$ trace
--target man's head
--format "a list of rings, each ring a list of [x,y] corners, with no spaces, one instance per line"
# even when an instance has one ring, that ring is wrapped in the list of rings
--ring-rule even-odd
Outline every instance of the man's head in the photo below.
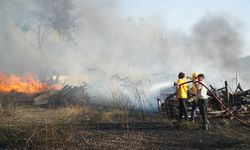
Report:
[[[192,78],[195,79],[197,79],[198,73],[197,72],[193,72],[192,74]]]
[[[204,74],[199,74],[197,77],[199,82],[200,81],[201,81],[205,79],[205,78]]]
[[[182,72],[180,72],[178,76],[179,79],[183,79],[185,76],[186,75]]]

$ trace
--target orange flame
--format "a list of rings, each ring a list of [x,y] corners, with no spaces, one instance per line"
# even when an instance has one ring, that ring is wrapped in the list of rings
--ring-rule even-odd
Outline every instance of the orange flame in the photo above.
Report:
[[[19,93],[32,94],[42,92],[46,90],[58,90],[62,87],[59,85],[49,85],[38,80],[34,75],[30,73],[26,73],[23,77],[19,77],[15,75],[8,75],[0,72],[0,92],[4,93],[8,93],[13,91]]]

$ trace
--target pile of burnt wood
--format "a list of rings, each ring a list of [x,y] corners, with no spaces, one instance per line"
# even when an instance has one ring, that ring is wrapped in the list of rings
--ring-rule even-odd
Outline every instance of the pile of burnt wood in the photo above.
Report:
[[[90,99],[86,91],[86,86],[73,86],[65,85],[61,90],[57,91],[48,91],[35,97],[34,100],[33,105],[49,107],[63,107],[75,105],[81,105],[86,104],[89,100]]]
[[[235,107],[239,108],[244,106],[245,105],[250,105],[250,89],[244,91],[239,83],[234,91],[230,90],[229,91],[229,87],[227,81],[225,81],[225,87],[218,89],[216,89],[210,85],[211,91],[217,95],[222,101],[226,106],[231,107]],[[219,104],[214,103],[214,105],[212,105],[213,109],[223,109],[219,106],[218,106]],[[212,102],[217,102],[211,95],[211,93],[208,93],[208,95],[210,95],[212,99],[211,103]]]
[[[239,83],[234,91],[230,89],[229,91],[229,87],[227,81],[225,81],[225,86],[222,88],[217,89],[210,85],[211,91],[214,94],[218,97],[219,97],[223,104],[228,108],[235,114],[240,113],[249,113],[250,111],[250,89],[244,91]],[[165,114],[168,116],[172,117],[177,116],[178,112],[178,102],[176,98],[176,93],[175,93],[168,95],[164,100],[158,99],[160,98],[157,99],[158,105],[158,109],[160,113]],[[209,97],[210,95],[209,102],[209,113],[215,115],[226,115],[226,111],[222,108],[220,104],[212,95],[212,93],[208,92]],[[187,106],[191,106],[191,103],[188,103]],[[190,107],[187,109],[191,109]]]

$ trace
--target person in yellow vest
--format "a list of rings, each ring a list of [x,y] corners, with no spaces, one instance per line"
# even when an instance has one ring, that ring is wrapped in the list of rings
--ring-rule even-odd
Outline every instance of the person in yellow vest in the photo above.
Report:
[[[179,103],[179,120],[182,120],[183,119],[183,115],[184,115],[184,119],[187,120],[188,120],[188,116],[187,112],[186,103],[188,96],[188,84],[182,84],[188,81],[186,80],[185,75],[183,72],[180,72],[178,76],[177,87],[177,96]]]
[[[198,74],[197,72],[193,72],[192,74],[192,78],[191,80],[193,81],[191,91],[191,95],[192,103],[191,101],[192,106],[191,115],[191,121],[194,122],[194,119],[196,115],[196,113],[198,106],[196,94],[197,94],[197,90],[196,83]]]

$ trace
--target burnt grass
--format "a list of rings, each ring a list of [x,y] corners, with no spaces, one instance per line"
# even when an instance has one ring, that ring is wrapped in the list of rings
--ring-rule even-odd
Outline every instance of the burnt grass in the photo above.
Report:
[[[44,108],[24,104],[13,107],[9,107],[3,108],[0,114],[0,149],[88,149],[158,149],[250,149],[250,128],[242,126],[237,122],[228,118],[210,118],[209,132],[201,130],[199,118],[197,118],[195,123],[188,121],[183,121],[179,122],[175,119],[170,119],[164,116],[161,117],[159,114],[150,114],[139,112],[130,112],[124,109],[117,108],[103,107],[77,106],[71,106],[64,108]],[[250,123],[250,117],[244,119]]]

